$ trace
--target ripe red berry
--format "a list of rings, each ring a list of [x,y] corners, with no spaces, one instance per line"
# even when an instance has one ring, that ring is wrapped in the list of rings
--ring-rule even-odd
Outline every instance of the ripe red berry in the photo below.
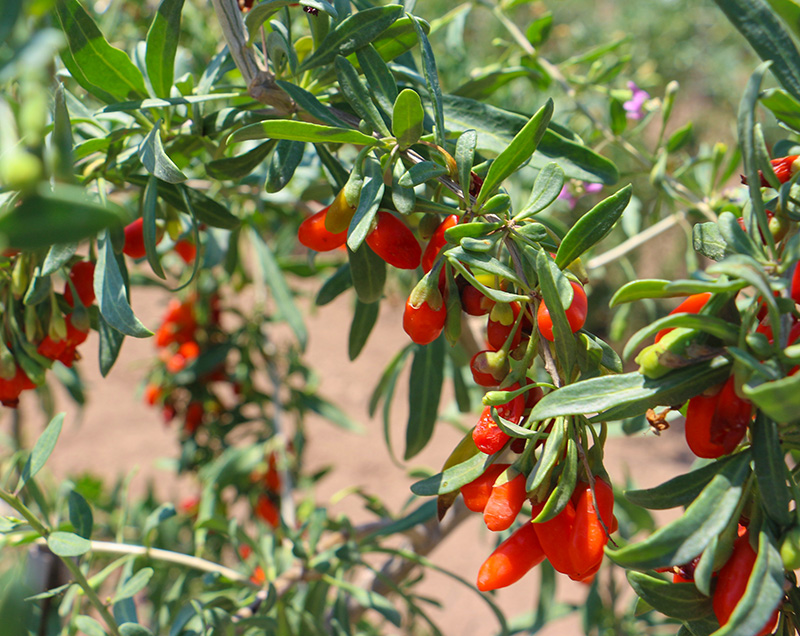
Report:
[[[504,306],[510,308],[510,311],[502,309],[504,304],[497,304],[492,310],[487,325],[487,341],[490,347],[496,351],[502,348],[505,342],[513,330],[514,334],[511,341],[510,349],[516,348],[520,343],[522,334],[521,325],[516,323],[520,310],[520,305],[515,301]],[[498,319],[492,319],[497,316]]]
[[[570,281],[574,293],[572,302],[569,307],[565,309],[566,316],[573,333],[582,328],[585,322],[588,308],[588,300],[583,286],[574,281]],[[543,300],[539,305],[537,313],[537,322],[539,330],[544,338],[552,342],[554,339],[552,318]]]
[[[709,291],[689,296],[674,309],[670,313],[669,315],[680,313],[686,313],[697,314],[706,304],[712,295]],[[654,339],[657,344],[660,340],[674,328],[666,328],[659,331]]]
[[[446,318],[446,308],[444,302],[438,310],[431,308],[427,301],[423,302],[416,308],[413,304],[410,297],[406,304],[403,319],[403,328],[415,344],[426,345],[436,339],[443,330]]]
[[[325,218],[329,208],[327,207],[302,222],[298,229],[298,239],[301,244],[308,248],[318,252],[324,252],[333,250],[345,244],[347,237],[347,231],[346,229],[338,233],[333,233],[326,229],[325,224]]]
[[[495,303],[476,288],[470,284],[466,284],[460,292],[462,310],[469,315],[476,316],[484,315],[490,312]]]
[[[413,233],[405,223],[389,212],[378,210],[376,217],[377,225],[366,237],[366,241],[370,248],[388,264],[400,269],[415,269],[420,265],[421,249]]]
[[[488,591],[508,586],[519,580],[529,571],[544,560],[545,556],[536,534],[533,524],[527,521],[508,538],[498,546],[480,568],[477,581],[477,586],[480,591]]]
[[[143,218],[141,217],[124,227],[125,241],[123,249],[123,253],[133,258],[141,258],[146,255],[146,251],[143,234]]]
[[[67,283],[64,292],[64,299],[70,307],[74,307],[75,302],[72,289],[74,287],[82,304],[87,307],[93,304],[95,298],[95,294],[93,286],[93,280],[95,268],[95,263],[91,261],[81,261],[74,264],[71,269],[68,276],[72,284]]]
[[[176,242],[173,249],[182,259],[187,264],[192,264],[196,258],[197,248],[195,244],[185,239],[183,239]]]
[[[444,234],[447,229],[458,224],[458,215],[452,214],[445,218],[437,228],[430,240],[422,256],[421,262],[423,269],[426,273],[430,271],[441,249],[447,244]]]

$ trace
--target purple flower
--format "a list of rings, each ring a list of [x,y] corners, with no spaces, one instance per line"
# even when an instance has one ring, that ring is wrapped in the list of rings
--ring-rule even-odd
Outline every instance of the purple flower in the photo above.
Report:
[[[576,204],[577,200],[575,196],[571,192],[569,184],[565,183],[557,199],[565,201],[568,206],[570,210],[574,208]]]
[[[622,104],[628,119],[637,120],[642,119],[644,115],[643,110],[643,105],[650,97],[648,93],[642,89],[639,88],[633,81],[629,81],[628,86],[632,93],[631,99]]]

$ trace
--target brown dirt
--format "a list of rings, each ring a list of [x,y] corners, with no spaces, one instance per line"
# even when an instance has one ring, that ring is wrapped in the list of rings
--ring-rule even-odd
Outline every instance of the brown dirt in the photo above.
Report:
[[[448,424],[439,425],[427,449],[403,467],[394,462],[384,443],[381,420],[368,420],[367,401],[383,367],[406,341],[401,325],[402,303],[389,300],[383,303],[380,320],[360,358],[351,364],[346,357],[351,299],[346,294],[328,306],[316,310],[309,318],[310,338],[307,358],[319,371],[322,393],[364,425],[365,435],[347,433],[318,418],[309,421],[309,467],[336,466],[335,471],[321,483],[316,497],[321,504],[353,485],[381,498],[392,511],[399,511],[410,499],[409,485],[415,481],[407,472],[415,467],[438,468],[460,437],[460,433]],[[49,464],[58,479],[87,470],[109,479],[136,470],[131,492],[142,493],[148,481],[154,481],[160,496],[177,501],[192,489],[189,481],[177,481],[168,469],[159,468],[159,459],[174,457],[177,453],[176,430],[163,427],[158,412],[144,406],[137,390],[154,349],[151,341],[127,339],[118,363],[107,379],[101,381],[96,364],[97,335],[93,333],[83,350],[85,361],[80,368],[89,386],[89,404],[81,415],[69,406],[65,429]],[[679,427],[674,427],[660,437],[649,434],[609,441],[606,459],[612,480],[620,482],[629,474],[639,486],[652,486],[686,469],[689,458]],[[431,614],[447,634],[485,635],[497,633],[497,622],[487,605],[478,598],[478,593],[441,574],[431,571],[418,591],[441,602],[441,609],[432,608]],[[479,566],[493,548],[493,539],[475,514],[430,554],[433,562],[473,582]],[[537,601],[538,574],[531,573],[523,581],[494,595],[495,601],[511,616],[532,610]],[[145,324],[154,328],[166,302],[164,297],[152,290],[136,289],[135,309]],[[404,380],[399,381],[391,436],[396,454],[402,453],[406,408]],[[331,508],[335,513],[348,513],[357,521],[372,520],[356,495],[343,496]],[[581,633],[580,622],[575,615],[554,623],[540,633],[546,635]],[[580,605],[585,601],[586,587],[559,582],[559,598]],[[28,435],[33,438],[41,419],[31,401],[24,405],[33,423]]]

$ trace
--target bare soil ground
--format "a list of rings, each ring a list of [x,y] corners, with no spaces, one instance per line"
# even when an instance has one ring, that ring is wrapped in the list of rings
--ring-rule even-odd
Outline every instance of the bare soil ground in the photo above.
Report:
[[[308,318],[311,337],[307,356],[321,376],[321,392],[366,427],[366,435],[348,434],[320,419],[310,421],[309,467],[336,466],[316,494],[321,505],[348,487],[358,486],[382,499],[393,510],[398,512],[410,497],[408,469],[419,466],[438,469],[461,435],[451,426],[440,425],[427,449],[406,466],[396,465],[386,447],[380,420],[368,420],[367,401],[383,367],[406,341],[401,325],[402,307],[399,301],[383,303],[379,323],[360,358],[351,364],[347,358],[347,336],[351,302],[347,295],[316,311]],[[155,482],[159,494],[176,502],[192,488],[188,482],[176,480],[170,471],[158,467],[159,460],[177,455],[176,431],[163,426],[158,412],[143,405],[137,390],[154,349],[151,341],[127,339],[118,363],[107,379],[100,380],[96,360],[97,335],[93,333],[83,350],[85,360],[80,367],[89,385],[89,405],[78,418],[72,408],[50,466],[58,479],[87,470],[109,478],[136,470],[131,492],[141,494],[149,480]],[[650,433],[608,442],[607,460],[612,480],[622,481],[629,474],[639,486],[652,486],[686,469],[691,459],[680,426],[674,426],[659,437]],[[497,620],[476,592],[443,575],[431,571],[419,592],[437,600],[442,606],[430,612],[447,634],[484,636],[497,633]],[[493,539],[483,526],[479,515],[473,515],[429,555],[434,563],[474,582],[479,566],[493,548]],[[494,595],[496,600],[511,616],[529,611],[536,606],[538,575],[532,572],[521,582]],[[155,291],[137,289],[134,308],[147,326],[155,327],[167,300]],[[401,453],[406,414],[405,387],[403,380],[398,383],[392,439],[397,453]],[[341,498],[331,510],[351,514],[357,520],[371,520],[358,497],[352,495]],[[559,598],[579,605],[585,601],[586,587],[559,580]],[[576,615],[549,625],[541,634],[578,634],[582,631]],[[42,428],[35,410],[29,402],[26,411],[31,417],[30,438]]]

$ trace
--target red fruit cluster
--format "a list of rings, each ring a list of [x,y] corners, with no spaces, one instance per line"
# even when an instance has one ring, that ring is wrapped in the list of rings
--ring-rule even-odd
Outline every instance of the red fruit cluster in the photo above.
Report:
[[[478,588],[483,592],[508,586],[522,578],[527,572],[546,558],[556,570],[577,581],[590,582],[600,566],[609,532],[616,531],[616,520],[613,514],[614,497],[611,488],[603,479],[594,478],[594,495],[598,503],[595,509],[592,490],[588,483],[579,482],[568,504],[558,515],[545,522],[533,523],[544,507],[544,502],[533,506],[532,516],[490,555],[480,568],[477,581]],[[505,530],[512,525],[527,498],[524,475],[517,473],[506,464],[497,464],[489,467],[481,477],[461,488],[461,493],[469,510],[483,512],[486,526],[493,531]]]
[[[800,165],[797,161],[800,156],[800,154],[776,158],[771,160],[772,167],[776,177],[781,184],[789,181],[800,168]],[[759,169],[760,187],[770,187],[769,183],[761,171]],[[744,185],[748,183],[747,178],[741,174],[741,181]]]
[[[143,218],[140,217],[125,227],[124,230],[125,239],[123,249],[123,253],[132,258],[137,259],[146,257],[146,250],[143,233]],[[190,264],[194,261],[197,251],[196,245],[192,242],[186,239],[179,239],[172,248],[181,258],[186,264]],[[162,233],[158,231],[156,239],[156,244],[160,243],[163,237]]]
[[[730,376],[721,388],[711,395],[702,394],[690,399],[687,407],[685,429],[686,440],[693,453],[699,457],[708,458],[715,458],[731,453],[743,439],[752,418],[752,406],[750,402],[736,394],[734,376]]]

